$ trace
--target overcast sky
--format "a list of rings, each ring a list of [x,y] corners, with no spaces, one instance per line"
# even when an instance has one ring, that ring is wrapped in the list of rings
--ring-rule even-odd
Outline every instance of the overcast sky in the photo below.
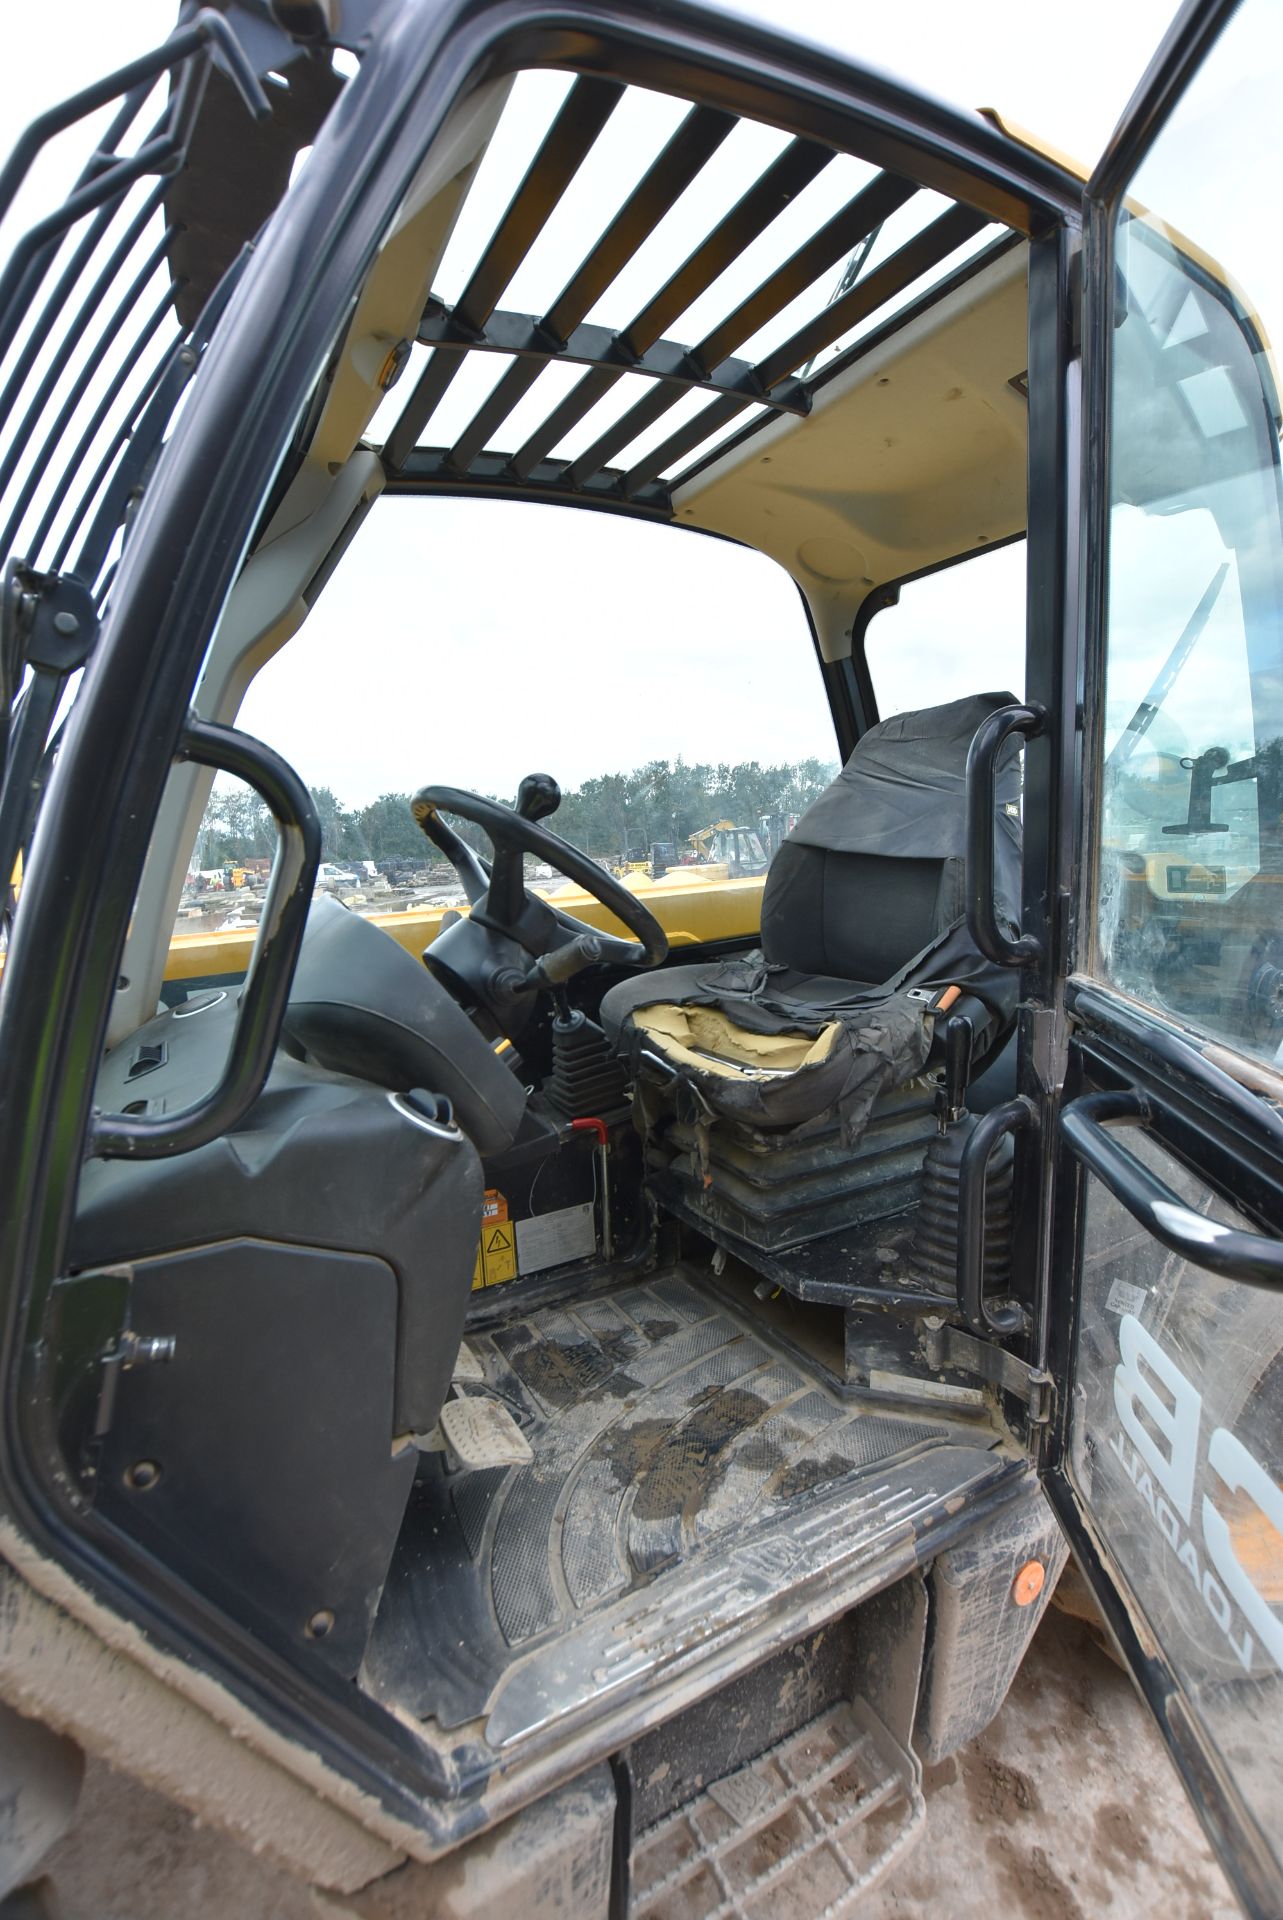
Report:
[[[572,786],[588,776],[680,754],[689,760],[790,759],[834,750],[797,590],[772,562],[723,544],[597,514],[436,500],[380,503],[298,637],[251,691],[241,719],[287,753],[312,784],[329,784],[350,804],[436,780],[510,793],[522,773],[537,764]],[[1027,0],[922,0],[892,8],[837,0],[793,0],[789,6],[738,9],[831,45],[964,106],[993,105],[1088,162],[1096,157],[1171,17],[1171,0],[1082,0],[1072,11]],[[0,83],[5,125],[15,133],[36,112],[163,37],[175,10],[154,0],[105,7],[100,0],[65,0],[54,11],[21,10],[10,26]],[[989,557],[990,583],[972,610],[920,590],[921,614],[895,616],[918,633],[912,672],[898,674],[885,644],[885,704],[905,705],[929,672],[934,686],[963,649],[977,662],[967,686],[1014,684],[1021,638],[1020,550]],[[574,206],[565,211],[565,254],[551,229],[544,270],[553,276],[575,264]],[[653,139],[663,139],[666,102],[653,107]],[[494,191],[503,205],[503,169],[496,161]]]
[[[896,7],[851,0],[789,0],[789,5],[743,5],[727,8],[840,50],[855,61],[897,73],[921,88],[965,107],[996,106],[1067,151],[1092,159],[1100,150],[1176,9],[1171,0],[1079,0],[1071,15],[1050,0],[913,0]],[[18,8],[6,23],[6,59],[0,66],[3,124],[16,133],[35,114],[163,39],[178,11],[168,0],[130,0],[123,7],[98,0],[61,0],[55,9]]]

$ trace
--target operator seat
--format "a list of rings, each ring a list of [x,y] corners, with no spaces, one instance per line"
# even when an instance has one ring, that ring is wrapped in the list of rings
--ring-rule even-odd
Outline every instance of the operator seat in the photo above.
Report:
[[[656,972],[615,986],[602,1001],[605,1032],[632,1067],[641,1117],[650,1132],[682,1110],[701,1134],[701,1183],[709,1188],[708,1131],[740,1128],[760,1157],[763,1134],[831,1131],[835,1116],[844,1149],[857,1148],[878,1099],[915,1078],[942,1049],[932,1002],[944,998],[973,1024],[975,1070],[1004,1043],[1014,1023],[1019,976],[983,958],[965,927],[966,763],[971,741],[983,721],[1014,696],[992,691],[887,719],[864,733],[841,772],[809,808],[771,860],[763,895],[760,952],[719,962]],[[1019,743],[1011,740],[1000,756],[996,785],[995,866],[997,918],[1016,928],[1020,876]]]

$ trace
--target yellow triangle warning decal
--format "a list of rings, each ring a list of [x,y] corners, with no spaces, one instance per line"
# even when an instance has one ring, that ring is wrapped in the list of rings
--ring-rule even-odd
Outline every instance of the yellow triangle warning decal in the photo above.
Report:
[[[509,1251],[512,1247],[512,1240],[507,1230],[503,1227],[496,1226],[485,1238],[484,1247],[487,1255]]]

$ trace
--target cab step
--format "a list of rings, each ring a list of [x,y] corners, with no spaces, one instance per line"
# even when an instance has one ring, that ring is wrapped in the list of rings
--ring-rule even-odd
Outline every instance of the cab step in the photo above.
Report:
[[[703,1793],[641,1834],[634,1847],[631,1912],[635,1920],[765,1920],[779,1912],[779,1894],[787,1881],[789,1920],[840,1920],[906,1853],[923,1831],[926,1815],[919,1761],[895,1742],[864,1700],[835,1705],[751,1762],[711,1784]]]

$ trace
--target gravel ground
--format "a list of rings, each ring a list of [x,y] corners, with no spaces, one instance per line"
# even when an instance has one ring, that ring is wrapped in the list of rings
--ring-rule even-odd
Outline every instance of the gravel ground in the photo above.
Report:
[[[859,1920],[894,1920],[947,1914],[953,1920],[1006,1915],[1051,1920],[1134,1920],[1157,1912],[1167,1920],[1230,1920],[1239,1912],[1130,1683],[1081,1625],[1052,1610],[1042,1625],[1002,1713],[979,1741],[927,1772],[927,1836],[859,1910]],[[173,1920],[198,1913],[205,1920],[316,1920],[307,1889],[194,1822],[174,1805],[102,1767],[89,1769],[78,1827],[48,1861],[58,1920]],[[782,1896],[778,1920],[810,1920]]]

